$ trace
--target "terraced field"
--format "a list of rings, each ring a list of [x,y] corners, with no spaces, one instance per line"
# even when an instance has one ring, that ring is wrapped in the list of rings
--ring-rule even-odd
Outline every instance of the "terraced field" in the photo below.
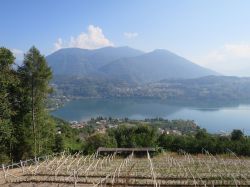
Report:
[[[64,153],[42,157],[35,159],[24,161],[14,164],[2,167],[0,173],[0,186],[19,186],[37,186],[41,187],[50,186],[83,186],[81,187],[91,186],[166,186],[250,186],[250,158],[240,158],[233,154],[226,156],[216,156],[212,155],[206,151],[202,154],[193,156],[183,151],[181,154],[169,153],[164,153],[155,157],[151,157],[149,153],[143,158],[137,158],[132,152],[126,159],[115,154],[101,157],[94,154],[85,156],[79,153],[72,155]]]

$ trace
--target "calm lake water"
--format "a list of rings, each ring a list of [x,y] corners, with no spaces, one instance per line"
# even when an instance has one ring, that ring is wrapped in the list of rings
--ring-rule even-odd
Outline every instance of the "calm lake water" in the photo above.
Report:
[[[224,131],[229,132],[233,129],[242,129],[246,134],[250,135],[250,102],[239,103],[239,102],[230,103],[216,102],[194,102],[196,103],[188,102],[173,102],[151,99],[83,99],[81,100],[75,100],[68,103],[63,107],[51,113],[55,116],[68,120],[86,121],[92,117],[102,116],[109,117],[122,118],[127,117],[131,119],[141,119],[159,117],[170,119],[186,119],[193,120],[200,126],[207,129],[210,132],[217,132]]]

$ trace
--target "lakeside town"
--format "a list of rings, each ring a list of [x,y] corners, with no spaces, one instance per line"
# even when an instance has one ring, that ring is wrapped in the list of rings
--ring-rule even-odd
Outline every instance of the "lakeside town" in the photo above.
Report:
[[[90,120],[84,121],[76,121],[78,120],[69,121],[69,124],[72,129],[82,129],[90,127],[92,127],[96,133],[105,133],[109,129],[116,128],[120,125],[124,125],[129,126],[139,125],[143,124],[150,125],[156,128],[159,134],[174,135],[180,136],[188,134],[194,134],[201,128],[192,120],[169,120],[161,118],[148,119],[142,120],[134,120],[126,118],[117,119],[109,117],[110,118],[102,117],[99,117],[95,118],[91,118]],[[220,131],[216,134],[222,137],[229,137],[231,133],[223,131]]]
[[[126,118],[119,119],[100,117],[96,117],[98,118],[92,118],[91,120],[87,121],[69,121],[70,127],[74,129],[82,129],[91,126],[95,129],[95,131],[100,133],[104,133],[109,129],[116,128],[120,125],[132,126],[136,125],[145,124],[155,126],[160,134],[177,135],[183,135],[189,133],[194,133],[201,128],[197,125],[196,125],[194,121],[190,120],[167,120],[160,118],[151,119],[139,120],[133,120]]]
[[[107,129],[113,128],[117,128],[119,126],[116,124],[111,124],[107,121],[109,120],[98,120],[100,121],[96,121],[95,125],[97,126],[96,129],[97,132],[101,133],[105,133]],[[165,133],[171,135],[169,134],[176,135],[182,135],[182,132],[179,130],[164,128],[158,128],[158,130],[160,133],[161,134]],[[81,121],[82,122],[74,121],[70,121],[71,127],[71,128],[78,129],[84,128],[88,125],[91,125],[87,123],[89,122]],[[122,120],[121,120],[118,122],[122,123]]]

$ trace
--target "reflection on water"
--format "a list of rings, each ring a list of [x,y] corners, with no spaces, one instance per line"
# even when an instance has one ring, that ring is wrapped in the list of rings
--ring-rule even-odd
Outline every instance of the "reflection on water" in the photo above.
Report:
[[[248,134],[250,134],[250,103],[246,102],[247,101],[241,102],[205,101],[194,102],[188,101],[165,101],[157,99],[83,99],[69,102],[62,108],[56,111],[52,112],[52,114],[67,120],[72,120],[85,121],[93,117],[100,116],[122,118],[127,117],[133,119],[141,119],[159,117],[170,119],[189,119],[194,120],[202,127],[211,132],[226,131],[230,131],[236,128],[244,130]]]

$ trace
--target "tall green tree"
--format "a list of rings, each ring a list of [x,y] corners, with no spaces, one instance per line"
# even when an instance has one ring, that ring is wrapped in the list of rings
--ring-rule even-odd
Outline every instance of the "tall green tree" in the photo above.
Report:
[[[86,139],[85,152],[89,154],[96,152],[96,150],[100,147],[117,147],[117,143],[114,137],[112,137],[105,133],[106,134],[99,133],[97,133],[90,136]]]
[[[14,107],[13,109],[14,102],[12,95],[13,97],[13,92],[18,82],[15,72],[13,68],[14,61],[15,59],[11,51],[1,46],[0,51],[0,151],[1,149],[0,156],[0,160],[1,162],[5,162],[12,158],[11,151],[12,153],[12,146],[14,141],[13,130],[12,122],[12,118],[15,114]]]
[[[46,61],[45,57],[41,55],[38,49],[32,46],[26,55],[25,53],[23,65],[18,69],[18,73],[21,81],[21,87],[20,91],[21,95],[20,108],[21,123],[18,128],[19,132],[20,143],[22,143],[22,152],[20,157],[29,156],[35,156],[43,153],[47,151],[52,149],[54,134],[55,136],[53,122],[50,118],[46,110],[45,105],[45,101],[48,95],[52,91],[49,82],[52,77],[52,72]]]
[[[238,129],[234,129],[231,134],[231,140],[236,141],[237,140],[241,140],[244,136],[243,132],[242,131]]]
[[[132,125],[134,126],[121,125],[117,128],[110,129],[108,132],[109,136],[115,138],[119,147],[153,147],[156,145],[157,137],[158,136],[156,128],[151,127],[153,126],[145,125],[141,125],[143,124],[139,125]]]

